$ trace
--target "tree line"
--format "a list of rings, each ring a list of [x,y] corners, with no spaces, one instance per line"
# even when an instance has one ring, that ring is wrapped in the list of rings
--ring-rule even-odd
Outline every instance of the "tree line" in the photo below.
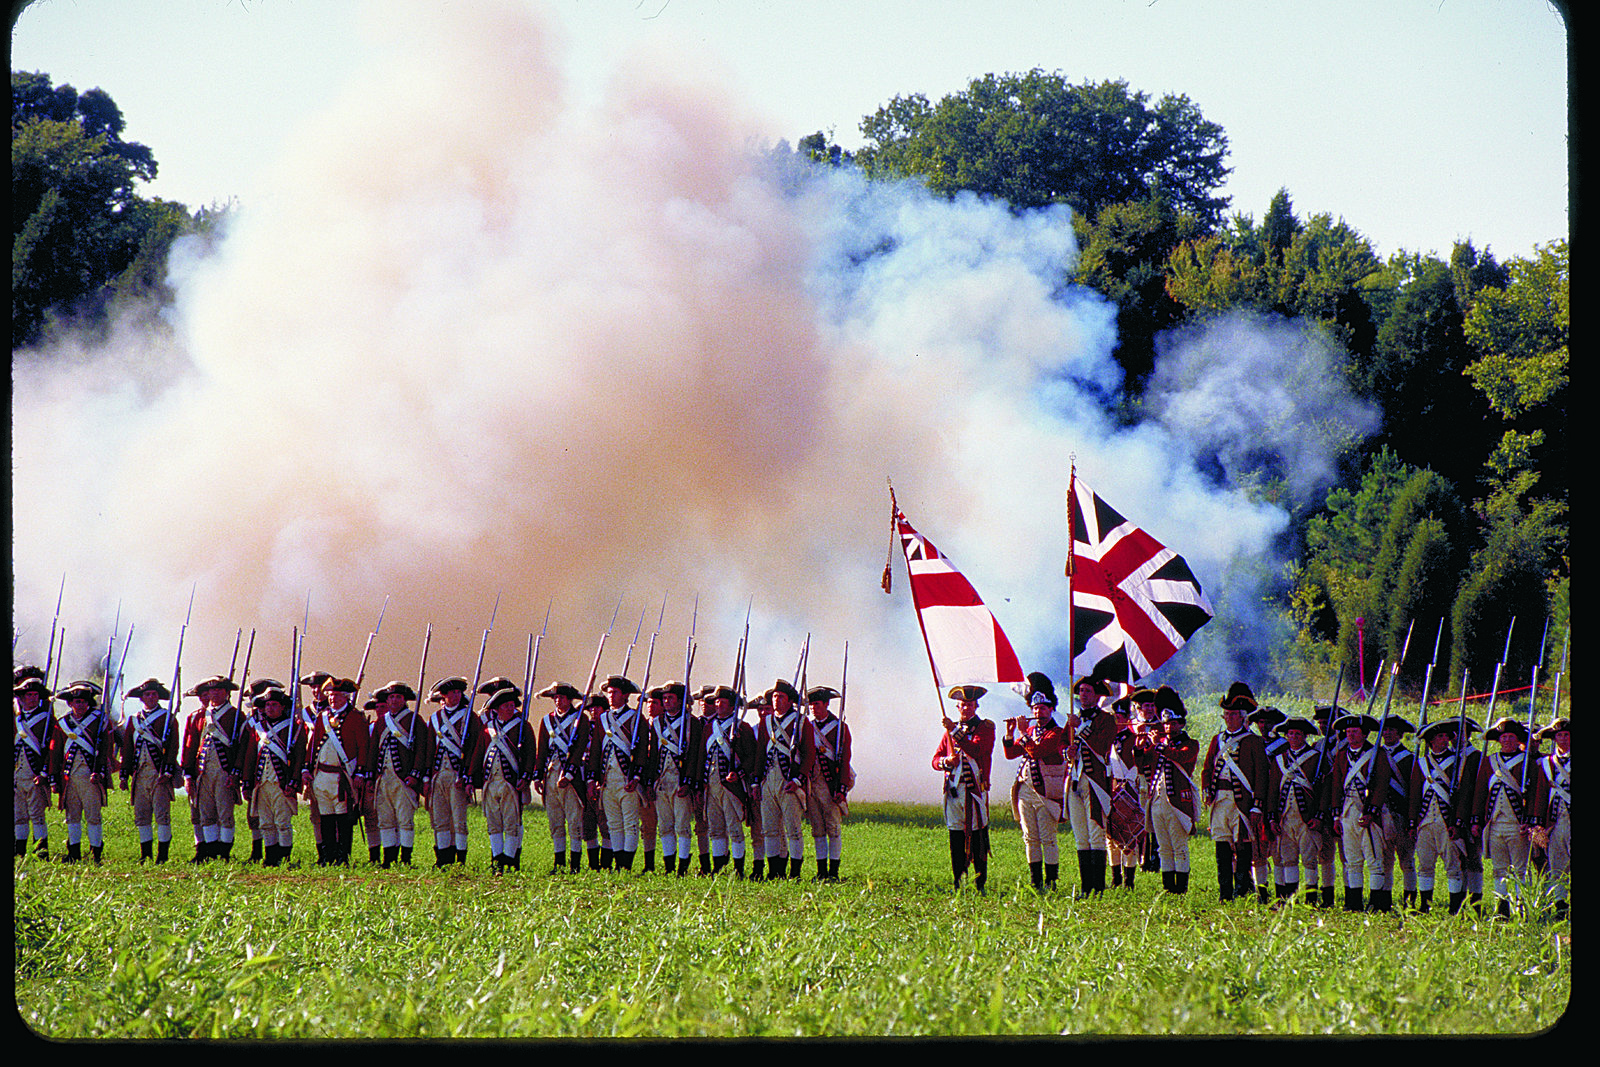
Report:
[[[1545,617],[1558,637],[1566,631],[1569,599],[1567,442],[1568,244],[1564,235],[1504,264],[1469,240],[1457,242],[1447,257],[1405,250],[1381,259],[1358,229],[1325,213],[1301,217],[1282,188],[1257,218],[1230,208],[1220,189],[1229,172],[1227,134],[1183,94],[1152,98],[1120,81],[1072,83],[1058,71],[985,75],[935,102],[920,94],[897,96],[860,121],[865,146],[851,154],[820,130],[773,151],[809,165],[856,168],[871,181],[919,181],[936,194],[978,193],[1022,211],[1063,203],[1071,208],[1080,256],[1063,267],[1063,282],[1093,289],[1115,305],[1119,338],[1114,355],[1126,374],[1117,414],[1136,422],[1163,333],[1238,309],[1299,319],[1337,344],[1351,391],[1382,410],[1379,431],[1344,448],[1338,482],[1315,507],[1290,502],[1268,457],[1249,490],[1291,505],[1297,559],[1283,580],[1279,605],[1298,637],[1278,665],[1283,685],[1307,685],[1355,658],[1360,618],[1370,661],[1397,656],[1410,622],[1428,630],[1442,618],[1452,679],[1469,669],[1482,679],[1502,657],[1507,621],[1519,617],[1507,663],[1532,665]],[[105,328],[112,307],[158,307],[167,300],[165,257],[178,236],[213,231],[221,212],[141,197],[136,184],[156,176],[152,150],[123,138],[125,121],[108,93],[52,85],[48,74],[13,72],[13,349],[39,343],[65,324]]]

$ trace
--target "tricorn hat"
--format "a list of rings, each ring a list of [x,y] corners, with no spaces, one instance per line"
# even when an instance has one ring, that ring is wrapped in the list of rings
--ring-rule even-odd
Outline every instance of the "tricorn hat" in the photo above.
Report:
[[[13,675],[14,687],[21,685],[30,678],[47,681],[44,670],[36,665],[24,665],[14,669]]]
[[[1288,718],[1281,710],[1270,706],[1260,706],[1250,713],[1246,720],[1252,723],[1265,723],[1271,727],[1277,727],[1281,728],[1281,724]]]
[[[482,682],[477,688],[476,693],[480,695],[488,695],[507,688],[515,690],[520,694],[520,689],[509,679],[503,676],[496,676]]]
[[[303,686],[309,686],[313,688],[319,688],[333,677],[328,671],[317,670],[310,673],[299,679],[299,684]]]
[[[1255,709],[1257,705],[1253,692],[1249,685],[1241,681],[1236,681],[1230,685],[1225,695],[1218,704],[1223,710],[1240,710],[1248,712]]]
[[[831,687],[823,685],[811,687],[806,694],[806,703],[813,703],[830,701],[839,697],[839,692]]]
[[[38,677],[28,677],[22,681],[14,684],[13,692],[16,697],[26,693],[33,692],[46,699],[50,698],[51,694],[44,680]]]
[[[637,685],[629,679],[620,675],[607,676],[601,685],[602,690],[606,688],[614,688],[628,695],[637,694],[639,690]]]
[[[348,678],[330,676],[323,682],[323,688],[332,692],[339,692],[356,693],[358,689],[356,682],[352,679]]]
[[[1186,709],[1180,695],[1169,685],[1163,684],[1157,688],[1155,701],[1157,708],[1164,712],[1172,710],[1179,712],[1181,717],[1186,715]]]
[[[1368,733],[1378,730],[1378,721],[1370,715],[1363,713],[1346,713],[1331,724],[1331,730],[1342,731],[1354,726],[1358,728],[1364,733]]]
[[[555,682],[535,694],[535,698],[546,698],[565,697],[575,700],[582,700],[584,694],[568,682]]]
[[[100,693],[99,686],[90,681],[83,680],[73,682],[59,691],[56,695],[57,699],[69,702],[76,700],[84,700],[92,706],[97,706]]]
[[[780,692],[786,694],[796,704],[801,703],[801,695],[793,683],[785,679],[779,678],[762,694],[770,704],[773,695]]]
[[[195,696],[208,689],[220,688],[230,692],[237,691],[238,685],[228,676],[217,675],[202,680],[196,683],[191,691]]]
[[[1458,726],[1461,720],[1454,716],[1449,716],[1435,721],[1424,726],[1418,732],[1419,741],[1428,742],[1436,734],[1443,733],[1455,736],[1458,732]],[[1478,725],[1469,718],[1465,720],[1466,732],[1468,736],[1481,730]]]
[[[1303,717],[1289,717],[1278,724],[1278,733],[1285,734],[1291,730],[1299,730],[1308,736],[1317,735],[1320,731],[1315,723]]]
[[[489,694],[485,703],[486,710],[493,710],[506,703],[511,702],[521,706],[521,697],[520,692],[514,685],[509,687],[500,687]]]
[[[1537,737],[1553,740],[1557,732],[1564,731],[1571,733],[1570,719],[1562,717],[1554,720],[1549,724],[1538,731]]]
[[[948,698],[959,701],[977,701],[988,692],[984,687],[972,684],[953,686],[948,693]],[[838,695],[829,690],[830,697]]]
[[[417,699],[416,691],[403,680],[395,680],[373,694],[384,698],[397,693],[403,695],[407,701],[413,701]]]
[[[1499,720],[1486,729],[1484,734],[1486,741],[1496,741],[1504,733],[1512,733],[1520,740],[1525,742],[1528,736],[1526,726],[1522,723],[1508,716]]]
[[[259,678],[250,682],[244,691],[245,695],[253,698],[260,695],[263,691],[269,688],[284,688],[283,683],[271,678]]]
[[[1414,724],[1402,716],[1391,714],[1385,717],[1380,723],[1380,727],[1385,730],[1394,728],[1401,735],[1416,733],[1416,728]]]
[[[158,699],[167,700],[171,698],[171,693],[159,679],[152,677],[126,691],[124,699],[132,698],[140,699],[147,693],[153,693]]]
[[[1110,687],[1106,681],[1095,676],[1087,675],[1078,679],[1074,686],[1074,692],[1083,686],[1088,685],[1096,692],[1105,697],[1109,697],[1111,693]]]

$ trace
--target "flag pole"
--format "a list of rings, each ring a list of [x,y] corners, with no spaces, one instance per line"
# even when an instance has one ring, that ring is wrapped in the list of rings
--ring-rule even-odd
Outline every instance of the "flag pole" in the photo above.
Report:
[[[920,604],[918,604],[915,584],[910,573],[910,560],[906,557],[907,581],[914,609],[924,641],[925,649],[930,666],[930,670],[935,686],[941,712],[941,721],[949,718],[944,699],[944,694],[933,659]],[[890,488],[892,515],[892,521],[898,533],[900,512],[891,483]]]
[[[1067,682],[1070,689],[1075,683],[1075,642],[1074,623],[1075,607],[1073,582],[1074,576],[1074,550],[1075,464],[1075,453],[1070,453],[1069,458],[1070,468],[1067,501],[1068,546],[1065,573],[1068,584],[1068,619],[1067,623],[1069,660]],[[1071,709],[1071,699],[1069,695],[1068,706],[1069,713]]]

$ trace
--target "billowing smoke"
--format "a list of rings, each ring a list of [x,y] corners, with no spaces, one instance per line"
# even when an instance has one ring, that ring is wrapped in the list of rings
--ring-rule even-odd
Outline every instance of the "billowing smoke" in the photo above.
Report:
[[[951,201],[762,153],[760,126],[724,91],[640,58],[620,65],[610,96],[594,111],[566,104],[553,35],[517,4],[441,13],[420,3],[381,52],[281,160],[271,201],[240,206],[214,253],[175,252],[178,302],[166,332],[124,329],[96,348],[13,354],[15,624],[19,659],[41,659],[61,576],[65,575],[66,678],[93,674],[117,612],[136,625],[127,677],[168,676],[191,590],[195,599],[184,655],[186,680],[227,670],[237,633],[257,632],[251,675],[287,678],[291,630],[309,614],[307,665],[353,675],[386,600],[366,683],[416,677],[425,626],[434,626],[427,676],[471,675],[498,597],[483,673],[522,679],[528,637],[551,611],[537,677],[585,682],[602,632],[616,615],[599,672],[618,671],[640,626],[628,673],[639,679],[664,604],[651,677],[680,677],[697,597],[695,681],[729,680],[748,607],[752,688],[790,674],[809,633],[809,681],[837,685],[849,642],[848,717],[856,736],[860,798],[930,799],[939,708],[889,528],[888,479],[911,519],[968,573],[1031,668],[1065,677],[1064,495],[1071,463],[1112,504],[1184,555],[1218,602],[1251,601],[1260,567],[1286,523],[1285,510],[1235,483],[1234,457],[1266,449],[1300,495],[1327,478],[1325,437],[1302,433],[1314,370],[1268,373],[1301,399],[1284,407],[1238,396],[1284,359],[1308,368],[1310,347],[1256,322],[1180,342],[1156,375],[1154,419],[1118,429],[1097,400],[1120,387],[1110,307],[1064,284],[1077,254],[1065,210],[1020,213],[964,196]],[[991,717],[1021,713],[1020,701],[1000,693],[984,704]],[[886,557],[895,565],[895,595],[878,590]]]

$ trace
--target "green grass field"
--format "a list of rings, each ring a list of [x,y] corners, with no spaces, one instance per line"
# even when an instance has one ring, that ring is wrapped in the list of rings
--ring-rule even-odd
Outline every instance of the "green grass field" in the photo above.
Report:
[[[15,989],[20,1018],[45,1038],[579,1038],[1306,1034],[1528,1034],[1554,1025],[1571,995],[1570,924],[1408,915],[1361,915],[1296,906],[1275,912],[1254,903],[1219,904],[1209,842],[1191,839],[1194,879],[1187,897],[1164,896],[1158,875],[1141,872],[1132,891],[1109,889],[1101,900],[1073,901],[1078,871],[1066,833],[1060,893],[1042,898],[1030,891],[1019,831],[997,802],[989,893],[951,892],[946,833],[934,807],[853,804],[839,884],[805,881],[772,883],[615,871],[553,876],[542,811],[531,811],[521,874],[492,877],[479,813],[466,869],[436,872],[425,833],[413,868],[318,869],[302,812],[292,868],[267,869],[238,861],[192,866],[188,826],[177,827],[173,864],[142,867],[126,804],[109,809],[104,865],[21,862],[14,866]],[[51,845],[59,857],[66,841],[59,812],[51,812]]]

